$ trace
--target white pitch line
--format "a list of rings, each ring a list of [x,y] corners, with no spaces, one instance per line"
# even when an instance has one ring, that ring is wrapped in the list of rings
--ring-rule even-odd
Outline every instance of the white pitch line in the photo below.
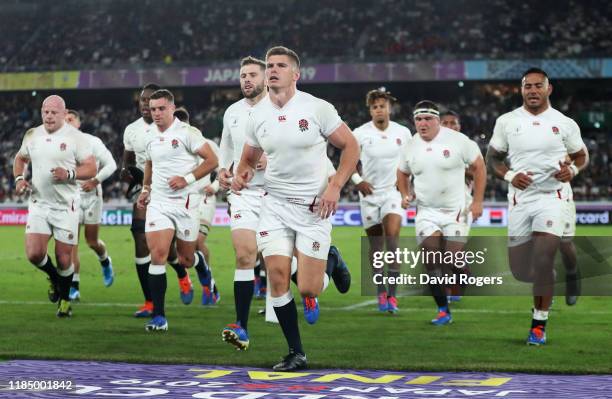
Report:
[[[453,313],[495,314],[525,314],[530,312],[525,310],[514,310],[492,309],[459,308],[453,307],[452,309]],[[342,307],[321,307],[320,309],[324,311],[350,311],[360,309],[368,306],[377,304],[377,299],[372,299],[348,306]],[[80,302],[74,305],[80,307],[128,307],[132,308],[141,306],[141,304],[121,303],[84,303]],[[0,305],[24,305],[29,306],[50,305],[50,301],[12,301],[0,300]],[[612,315],[612,311],[584,310],[580,309],[579,314],[600,315]],[[429,312],[432,310],[426,307],[418,308],[413,308],[401,307],[400,310],[402,313],[411,312],[419,313],[420,312]],[[210,308],[214,309],[219,307],[217,304],[210,306],[196,306],[197,308],[204,309]],[[169,308],[185,308],[185,305],[175,305],[171,304],[164,307]],[[560,305],[556,307],[554,305],[551,311],[555,312],[566,305]]]

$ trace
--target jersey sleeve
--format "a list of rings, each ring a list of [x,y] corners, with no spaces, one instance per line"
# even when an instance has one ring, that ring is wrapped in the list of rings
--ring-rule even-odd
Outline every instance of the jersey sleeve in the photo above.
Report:
[[[133,131],[131,127],[132,126],[127,126],[124,131],[123,138],[124,150],[127,151],[134,151],[134,149],[132,141]]]
[[[76,142],[75,155],[75,159],[79,162],[81,162],[93,155],[92,143],[88,140],[86,135],[80,132],[77,132],[75,142]]]
[[[507,132],[505,128],[505,123],[504,118],[501,117],[496,120],[492,137],[489,143],[489,145],[499,152],[508,152],[508,141]]]
[[[207,141],[202,134],[200,130],[191,126],[187,126],[188,131],[186,137],[187,141],[186,144],[188,151],[192,153],[192,154],[196,154],[197,152]]]
[[[317,104],[315,115],[318,124],[320,128],[320,132],[324,137],[328,137],[342,124],[342,120],[334,106],[326,101],[320,100]]]
[[[581,135],[580,128],[574,120],[567,118],[569,119],[567,127],[567,130],[564,131],[563,142],[567,150],[568,154],[572,154],[578,152],[583,148],[584,144]]]
[[[406,174],[411,174],[411,170],[409,160],[409,155],[410,141],[407,141],[402,147],[400,153],[398,168],[401,171]]]
[[[107,179],[114,173],[117,168],[116,163],[111,153],[102,142],[98,137],[94,143],[95,149],[94,153],[96,157],[100,164],[100,167],[96,176],[96,179],[101,182]]]
[[[27,130],[25,134],[24,135],[21,146],[17,154],[24,158],[30,159],[30,157],[28,145],[29,141],[32,139],[34,132],[35,128],[30,128],[32,129]]]
[[[226,168],[228,171],[233,160],[233,154],[234,150],[233,145],[233,141],[231,135],[231,131],[229,127],[229,124],[227,112],[223,116],[223,127],[220,144],[219,158],[219,162],[220,168]]]
[[[463,160],[465,165],[468,166],[472,164],[480,156],[482,156],[480,149],[477,144],[477,143],[470,139],[465,136],[465,141],[463,145]]]
[[[245,128],[245,143],[252,147],[261,148],[261,146],[256,136],[256,125],[253,113],[251,113],[247,121]]]

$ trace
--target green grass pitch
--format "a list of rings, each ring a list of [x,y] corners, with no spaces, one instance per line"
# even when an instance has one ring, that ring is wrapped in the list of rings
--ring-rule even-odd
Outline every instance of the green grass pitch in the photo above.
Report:
[[[168,268],[167,314],[170,330],[166,333],[147,333],[144,329],[145,320],[132,318],[132,313],[143,302],[133,263],[133,246],[128,226],[122,227],[101,227],[101,237],[107,243],[117,277],[112,288],[103,288],[100,267],[92,251],[82,245],[81,302],[73,306],[72,319],[56,319],[54,305],[46,299],[46,277],[25,260],[23,227],[0,227],[0,253],[2,275],[0,285],[0,359],[22,358],[126,361],[131,362],[219,364],[270,367],[287,351],[279,326],[265,322],[256,311],[263,306],[263,301],[252,301],[250,321],[251,348],[245,352],[236,351],[221,341],[221,331],[225,324],[233,322],[233,252],[228,228],[214,228],[209,238],[214,276],[220,288],[222,299],[218,307],[199,306],[199,288],[193,303],[187,307],[179,301],[175,273]],[[310,367],[416,370],[520,371],[562,373],[610,373],[612,346],[609,327],[612,314],[608,297],[582,297],[576,307],[567,307],[562,297],[556,299],[547,330],[549,341],[545,347],[526,347],[525,340],[530,321],[531,297],[467,297],[453,307],[454,324],[444,327],[435,327],[428,324],[435,312],[433,300],[428,297],[400,297],[400,313],[395,316],[379,313],[372,302],[376,298],[360,296],[359,260],[361,228],[340,227],[333,230],[333,239],[352,269],[354,285],[348,294],[340,295],[332,285],[320,298],[321,317],[315,326],[306,325],[299,309],[301,332]],[[579,228],[578,235],[612,235],[611,228]],[[474,234],[505,234],[505,229],[475,229]],[[406,228],[402,235],[413,234],[413,230]],[[192,280],[198,281],[192,270]]]

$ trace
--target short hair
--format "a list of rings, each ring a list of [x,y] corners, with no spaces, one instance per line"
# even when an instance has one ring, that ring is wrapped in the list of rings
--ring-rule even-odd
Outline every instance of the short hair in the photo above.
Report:
[[[160,89],[156,91],[150,96],[150,100],[165,98],[166,99],[171,103],[174,103],[174,97],[172,93],[168,90],[166,89]]]
[[[246,65],[257,65],[261,67],[263,69],[265,69],[266,65],[265,61],[262,60],[252,56],[249,56],[242,58],[240,63],[240,67],[242,67]]]
[[[300,65],[300,60],[296,52],[286,47],[282,46],[274,46],[267,51],[266,56],[266,61],[270,56],[277,55],[283,55],[287,56],[293,60],[296,64],[299,69]]]
[[[178,118],[181,122],[189,123],[189,120],[190,116],[186,108],[182,106],[177,108],[174,112],[174,116]]]
[[[432,114],[439,117],[439,108],[437,104],[432,101],[428,100],[424,100],[419,102],[415,105],[413,113],[414,118],[420,114]]]
[[[371,106],[376,100],[380,99],[384,99],[391,103],[395,102],[398,100],[390,94],[387,90],[383,87],[377,89],[371,90],[366,94],[366,106]]]
[[[71,114],[75,116],[78,120],[81,120],[81,116],[79,112],[75,110],[71,109],[67,109],[67,114]]]
[[[540,68],[536,67],[531,67],[525,71],[521,77],[521,81],[529,74],[535,73],[543,75],[548,81],[549,79],[549,78],[546,72]]]
[[[154,83],[148,83],[143,86],[142,91],[146,90],[150,90],[154,92],[160,90],[161,88],[162,87]]]
[[[446,110],[445,112],[441,113],[440,117],[442,118],[446,116],[452,116],[456,118],[458,119],[456,120],[460,120],[460,115],[456,112],[452,110]]]

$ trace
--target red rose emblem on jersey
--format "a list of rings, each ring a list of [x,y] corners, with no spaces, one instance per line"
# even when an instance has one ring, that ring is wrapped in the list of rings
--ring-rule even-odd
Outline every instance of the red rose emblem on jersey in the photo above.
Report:
[[[60,149],[61,151],[65,151],[67,147],[68,146],[64,143],[61,143],[60,145]]]
[[[555,134],[559,134],[559,131],[558,127],[554,126],[552,128],[552,132]]]
[[[308,122],[306,119],[303,119],[299,120],[299,128],[301,132],[308,130],[309,126]]]
[[[445,158],[449,158],[450,156],[450,151],[446,149],[443,151],[443,155]]]
[[[177,139],[173,139],[171,143],[171,144],[174,149],[178,148],[179,144],[179,141]]]
[[[398,146],[401,146],[402,144],[402,140],[400,138],[396,138],[396,142]]]

